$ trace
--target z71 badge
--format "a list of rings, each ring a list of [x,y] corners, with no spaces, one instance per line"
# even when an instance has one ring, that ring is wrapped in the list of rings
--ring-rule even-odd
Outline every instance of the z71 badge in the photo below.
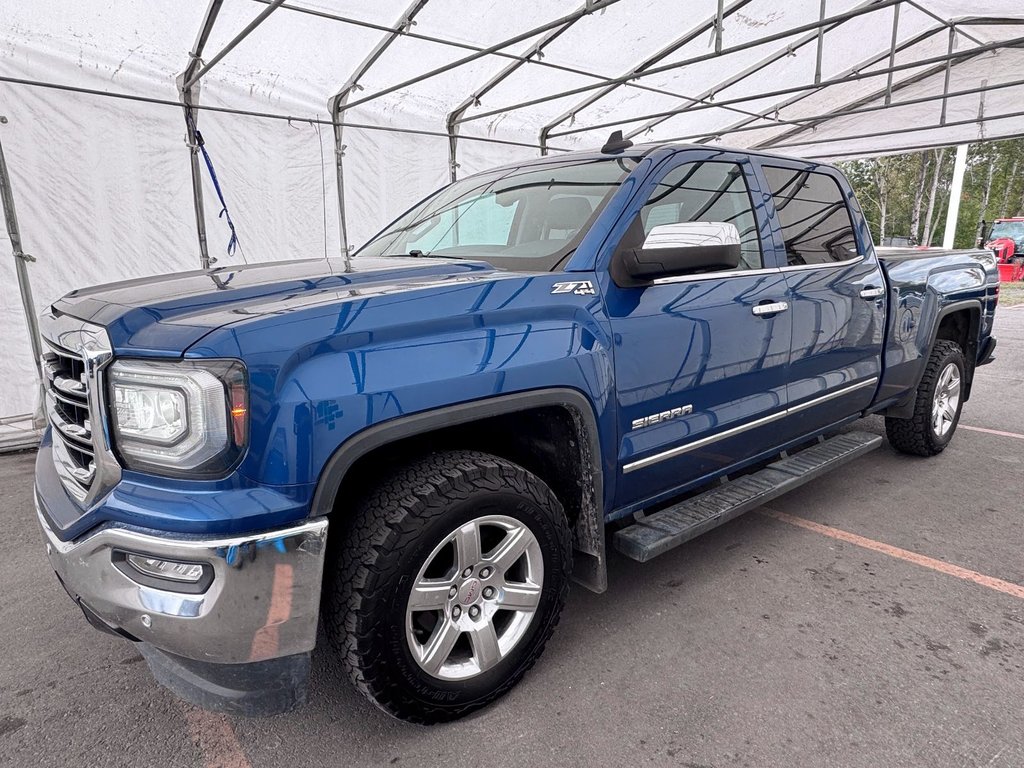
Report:
[[[686,405],[637,419],[632,421],[631,430],[639,429],[692,413],[693,409],[692,405]]]
[[[569,293],[583,296],[597,294],[591,281],[569,281],[567,282],[558,282],[554,284],[550,294],[565,294]]]

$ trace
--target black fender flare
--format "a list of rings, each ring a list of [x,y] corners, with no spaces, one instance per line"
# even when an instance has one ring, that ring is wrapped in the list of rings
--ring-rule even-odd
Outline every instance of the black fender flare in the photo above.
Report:
[[[334,510],[338,492],[347,473],[359,459],[377,449],[400,440],[440,429],[501,415],[543,407],[557,406],[568,410],[581,437],[580,444],[582,465],[590,470],[591,492],[589,501],[585,500],[573,532],[576,553],[573,578],[593,591],[602,592],[607,588],[604,525],[604,475],[602,469],[602,455],[597,420],[591,401],[580,390],[559,387],[518,392],[426,410],[399,417],[370,426],[348,438],[335,450],[322,469],[313,498],[310,516],[328,515]]]
[[[913,414],[914,403],[916,391],[924,374],[927,361],[936,342],[941,324],[944,318],[952,314],[965,310],[971,310],[977,324],[971,327],[976,332],[980,327],[983,311],[983,302],[979,299],[970,299],[953,302],[940,308],[931,324],[928,343],[921,351],[919,370],[915,377],[913,387],[907,394],[905,398],[895,405],[891,406],[883,411],[884,415],[896,418],[910,418]],[[965,386],[965,402],[969,397],[976,360],[971,360],[970,349],[964,349],[964,355],[968,368]]]

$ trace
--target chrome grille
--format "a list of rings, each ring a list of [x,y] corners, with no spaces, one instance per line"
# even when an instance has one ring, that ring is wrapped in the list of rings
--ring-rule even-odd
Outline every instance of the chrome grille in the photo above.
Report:
[[[46,381],[46,409],[48,420],[53,429],[54,448],[74,482],[70,490],[79,501],[84,500],[95,476],[95,451],[92,440],[91,421],[88,400],[88,385],[83,358],[69,350],[60,348],[48,342],[48,348],[43,354],[43,364]]]
[[[103,400],[102,369],[111,359],[111,348],[104,329],[64,315],[55,316],[51,309],[41,316],[41,329],[46,346],[41,357],[45,380],[45,404],[47,417],[52,429],[52,444],[54,463],[62,483],[75,500],[86,508],[120,478],[120,469],[112,453],[103,425]]]

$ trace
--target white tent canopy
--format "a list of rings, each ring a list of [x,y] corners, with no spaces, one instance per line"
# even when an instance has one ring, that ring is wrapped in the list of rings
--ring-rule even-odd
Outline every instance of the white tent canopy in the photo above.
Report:
[[[45,3],[0,0],[0,133],[12,179],[24,248],[38,260],[27,266],[39,308],[82,285],[197,267],[203,262],[197,230],[205,230],[209,253],[220,265],[343,254],[346,245],[357,246],[393,216],[452,177],[548,152],[599,146],[614,127],[640,142],[669,140],[761,149],[813,158],[841,158],[1024,135],[1024,9],[1019,0],[689,0],[521,0],[514,2],[435,0],[149,0],[50,0]],[[33,410],[35,370],[12,258],[0,259],[1,419]],[[230,233],[203,157],[189,150],[183,101],[191,106],[239,236],[238,250],[225,252]]]

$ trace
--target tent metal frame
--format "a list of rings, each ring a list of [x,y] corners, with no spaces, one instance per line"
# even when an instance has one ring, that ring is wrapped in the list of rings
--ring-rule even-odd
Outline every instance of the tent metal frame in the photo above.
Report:
[[[820,61],[824,35],[828,31],[833,30],[851,19],[847,18],[828,26],[819,26],[813,31],[762,58],[745,69],[715,84],[696,97],[696,101],[714,100],[715,95],[720,91],[733,86],[780,60],[794,54],[798,50],[812,43],[817,42],[815,82],[815,87],[820,87],[821,80]],[[656,126],[680,113],[687,111],[694,105],[695,101],[688,101],[677,108],[671,116],[657,117],[630,131],[626,134],[628,138],[634,138],[651,130]],[[853,10],[859,10],[871,7],[871,13],[876,10],[873,4],[874,0],[866,0]],[[825,10],[825,2],[822,0],[821,11]],[[716,106],[721,107],[723,102],[717,102]],[[825,16],[822,11],[819,21]],[[565,135],[563,132],[553,136]]]
[[[647,119],[671,118],[687,112],[758,100],[775,96],[819,90],[827,87],[844,85],[852,81],[862,80],[885,76],[892,72],[898,72],[934,64],[946,65],[957,60],[972,58],[985,53],[1013,47],[1024,47],[1024,37],[1017,37],[964,50],[893,65],[869,71],[855,71],[822,81],[818,84],[801,84],[758,94],[727,99],[708,105],[697,105],[691,104],[683,107],[651,113],[630,118],[588,125],[584,127],[554,132],[549,135],[553,138],[587,132]],[[715,135],[725,135],[727,131],[713,133]],[[635,136],[638,132],[630,132],[629,136]],[[841,116],[841,112],[837,110],[835,116]]]
[[[714,28],[716,52],[721,53],[722,33],[724,21],[728,16],[740,10],[754,0],[738,0],[726,10],[723,0],[719,0],[717,12],[715,16],[704,21],[692,28],[686,33],[654,54],[646,58],[621,76],[622,82],[609,84],[578,102],[542,127],[539,134],[542,155],[547,155],[547,144],[550,133],[556,127],[614,91],[620,85],[629,84],[628,78],[637,76],[710,30]]]
[[[199,87],[201,78],[226,56],[281,5],[285,0],[274,0],[207,62],[203,62],[203,54],[223,4],[223,0],[210,0],[185,69],[177,78],[177,82],[186,124],[186,141],[190,154],[190,168],[194,210],[200,253],[200,264],[203,269],[208,269],[216,260],[209,255],[201,171],[199,160],[200,147],[196,129],[196,106],[199,100]]]
[[[896,45],[895,50],[883,51],[873,55],[842,71],[833,78],[845,81],[851,76],[863,71],[888,58],[890,62],[890,70],[894,65],[895,55],[924,41],[938,33],[948,25],[944,23],[923,31]],[[830,86],[822,86],[819,78],[815,89],[801,89],[794,97],[776,103],[760,112],[762,116],[774,113],[808,98]],[[718,137],[745,130],[761,130],[769,126],[746,127],[756,120],[748,118],[733,124],[713,134],[705,132],[689,135],[685,138],[707,137],[697,143],[704,143]],[[760,98],[782,95],[777,92],[760,94]],[[813,117],[809,127],[814,128]],[[791,93],[791,89],[785,89],[785,93]]]
[[[343,158],[346,147],[343,141],[344,126],[340,122],[340,116],[346,105],[350,94],[354,91],[363,89],[358,81],[370,70],[373,65],[404,32],[415,23],[415,17],[427,4],[430,0],[413,0],[394,27],[381,38],[335,94],[328,101],[328,108],[332,123],[335,148],[335,164],[339,218],[339,232],[341,253],[345,263],[345,272],[351,271],[350,252],[347,235],[344,183]]]
[[[211,262],[208,247],[201,171],[199,163],[199,146],[195,128],[195,114],[193,107],[198,103],[199,95],[198,83],[193,82],[194,76],[201,66],[203,53],[224,0],[209,0],[197,37],[189,55],[189,59],[185,69],[177,78],[179,93],[182,105],[186,128],[186,143],[189,150],[193,204],[200,255],[200,264],[203,269],[209,269]]]
[[[620,0],[586,0],[573,12],[487,46],[478,46],[411,31],[417,16],[430,0],[413,0],[393,27],[276,0],[252,0],[266,7],[205,65],[200,59],[223,0],[210,0],[185,72],[179,78],[182,103],[187,115],[198,106],[198,85],[203,76],[278,8],[377,30],[384,34],[328,102],[334,142],[341,256],[350,270],[344,183],[344,128],[352,123],[342,120],[343,113],[488,56],[508,58],[509,62],[446,114],[444,135],[448,140],[449,177],[453,182],[458,176],[458,146],[462,124],[579,94],[588,94],[541,128],[537,141],[542,155],[549,151],[549,139],[647,120],[627,134],[633,138],[678,115],[703,109],[729,109],[747,116],[719,132],[700,134],[705,142],[733,133],[783,124],[794,127],[765,141],[765,146],[787,146],[786,140],[812,130],[828,119],[942,98],[940,125],[945,125],[946,103],[952,96],[986,92],[988,86],[951,93],[948,87],[955,64],[986,52],[1024,44],[1022,37],[987,45],[962,29],[976,19],[945,20],[915,0],[868,0],[847,11],[828,16],[826,0],[820,0],[818,20],[732,46],[723,44],[724,21],[752,0],[718,1],[713,15],[624,73],[613,77],[543,61],[544,49],[581,19]],[[890,45],[858,67],[823,81],[822,62],[826,34],[846,21],[893,8]],[[467,50],[468,54],[448,64],[382,88],[361,98],[351,99],[371,69],[397,40],[404,36]],[[791,40],[748,67],[692,97],[643,84],[644,78],[781,40]],[[595,79],[590,83],[499,108],[468,114],[484,97],[526,64],[548,67]],[[620,87],[640,88],[683,99],[683,103],[672,110],[558,131],[553,130]],[[714,96],[811,43],[815,45],[814,82],[769,92],[716,101]],[[857,80],[886,77],[883,107],[869,105],[878,93],[855,100],[828,114],[781,119],[779,111],[823,89]],[[943,95],[893,103],[891,94],[924,78],[919,75],[897,81],[895,73],[934,64],[945,69]],[[201,181],[192,119],[187,121],[197,225],[202,267],[211,265],[206,238]],[[946,55],[896,64],[896,54],[944,30],[950,30]],[[939,22],[937,27],[899,43],[900,10],[905,4]],[[708,31],[713,34],[713,51],[667,63],[661,62]],[[758,113],[740,108],[745,103],[791,94],[797,95]],[[505,49],[540,35],[526,53],[516,54]],[[958,37],[969,39],[976,47],[956,51]],[[864,71],[887,58],[888,66]],[[396,132],[425,133],[397,127]],[[937,70],[933,67],[925,76],[933,76]]]
[[[38,379],[39,398],[37,407],[32,415],[33,428],[40,428],[43,423],[43,396],[42,351],[36,309],[31,287],[28,263],[35,261],[35,257],[24,251],[16,210],[11,180],[2,145],[0,140],[0,207],[2,207],[7,233],[11,244],[20,296],[29,334],[29,339]],[[8,122],[5,116],[0,115],[0,126]]]
[[[981,94],[1006,88],[1024,86],[1024,79],[1018,79],[948,92],[947,94],[932,94],[891,103],[860,106],[840,112],[808,116],[808,119],[823,122],[837,118],[897,108],[950,98]],[[700,138],[696,143],[707,143],[712,140],[718,139],[725,135],[765,129],[765,125],[748,125],[732,129],[723,134],[719,134],[709,137],[703,132],[687,135],[672,137],[664,140],[665,143],[685,142]],[[751,150],[762,150],[770,147],[783,146],[773,143],[781,137],[774,137],[750,146]],[[879,98],[880,94],[876,93],[857,102],[873,100]],[[898,84],[893,90],[897,92],[901,87],[909,87],[912,82]],[[792,146],[802,146],[803,142],[794,142]],[[935,71],[922,76],[934,76]],[[833,138],[827,141],[837,141]]]
[[[1024,46],[1024,36],[986,43],[966,30],[975,25],[1024,25],[1024,21],[1015,18],[965,17],[946,20],[916,0],[867,0],[849,11],[828,16],[826,0],[820,0],[818,20],[731,46],[724,44],[724,22],[753,0],[717,0],[714,12],[680,37],[615,78],[544,60],[544,49],[585,17],[609,7],[620,0],[586,0],[573,12],[485,47],[413,31],[416,17],[431,0],[413,0],[393,27],[276,0],[251,0],[265,7],[210,59],[203,58],[224,0],[209,0],[184,69],[177,79],[179,102],[1,76],[0,81],[180,107],[184,113],[191,174],[193,204],[201,266],[207,270],[215,261],[209,254],[196,122],[201,111],[308,122],[333,127],[341,254],[350,270],[344,189],[344,127],[448,138],[449,176],[454,182],[458,172],[457,152],[460,139],[537,148],[547,155],[550,139],[647,120],[628,134],[635,137],[674,117],[706,109],[726,109],[746,116],[715,133],[694,134],[703,143],[736,133],[787,125],[791,127],[758,143],[755,148],[803,148],[837,142],[837,138],[799,138],[836,118],[942,100],[938,124],[887,129],[842,137],[853,142],[979,123],[984,138],[985,125],[1024,117],[1024,111],[986,115],[984,102],[987,92],[1024,85],[1024,79],[991,83],[986,79],[977,87],[949,90],[954,67],[984,54]],[[279,8],[378,31],[381,37],[328,102],[330,120],[199,105],[201,80]],[[485,57],[507,58],[509,62],[446,114],[444,131],[371,125],[342,120],[343,113]],[[468,51],[461,59],[352,100],[351,96],[386,51],[402,36]],[[822,80],[822,62],[827,33],[845,22],[892,7],[890,45],[838,75]],[[693,97],[644,83],[645,78],[794,37],[801,36]],[[463,124],[582,94],[587,94],[540,129],[537,144],[479,136],[460,136]],[[494,109],[469,113],[488,94],[527,64],[588,78],[593,82]],[[554,130],[621,87],[638,89],[682,99],[684,103],[672,110],[586,126]],[[714,96],[811,43],[815,45],[814,82],[718,101]],[[6,162],[0,145],[0,198],[16,264],[19,287],[38,372],[41,349],[27,263],[33,258],[23,251]],[[831,87],[854,81],[885,77],[885,86],[825,114],[783,118],[780,111]],[[896,55],[948,29],[946,54],[897,64]],[[903,5],[934,19],[938,25],[899,42],[899,29]],[[974,118],[948,121],[946,108],[950,99],[979,95],[978,115]],[[944,78],[941,92],[895,101],[894,93],[939,75]],[[712,33],[713,50],[678,61],[662,62],[708,31]],[[863,149],[804,156],[812,159],[865,156],[872,150]],[[767,109],[749,111],[741,105],[787,96]],[[948,146],[948,142],[918,143],[898,149],[907,152]],[[528,50],[520,54],[505,49],[539,36]],[[928,69],[899,80],[895,73],[923,67]],[[1024,131],[1013,131],[993,137],[1003,139],[1024,137]],[[961,38],[974,46],[957,50]],[[871,69],[885,60],[888,66]]]
[[[745,43],[698,55],[679,61],[648,68],[637,74],[612,78],[600,83],[584,85],[488,111],[464,117],[462,123],[484,119],[492,116],[594,90],[679,69],[683,67],[720,57],[811,31],[893,6],[907,0],[870,0],[871,5],[859,8],[749,41]],[[431,73],[425,73],[427,77],[435,76]],[[422,77],[414,82],[421,82]]]

